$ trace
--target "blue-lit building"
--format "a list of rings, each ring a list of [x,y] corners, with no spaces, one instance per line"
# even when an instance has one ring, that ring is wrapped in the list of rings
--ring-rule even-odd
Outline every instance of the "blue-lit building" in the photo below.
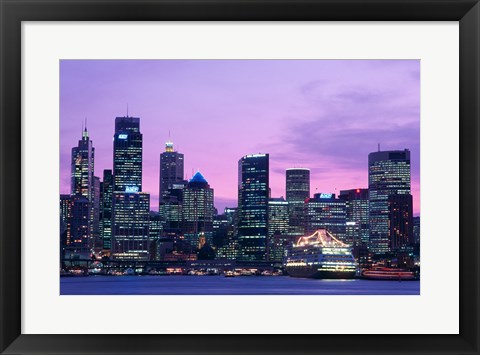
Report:
[[[342,241],[346,241],[346,204],[345,200],[339,199],[336,198],[335,194],[329,193],[316,193],[313,198],[310,198],[305,201],[306,215],[306,233],[312,233],[319,229],[326,229]]]
[[[212,245],[213,230],[214,202],[214,191],[200,172],[197,172],[187,184],[183,190],[182,217],[182,228],[185,238],[191,245],[195,247],[200,245],[200,238],[209,244]]]
[[[113,142],[113,175],[112,218],[111,256],[115,259],[129,259],[148,260],[150,237],[149,233],[150,215],[150,194],[142,192],[142,160],[143,138],[140,128],[140,118],[127,116],[115,118],[115,130]]]
[[[393,235],[391,234],[390,223],[389,198],[393,195],[410,195],[411,178],[410,161],[410,151],[406,149],[405,150],[381,151],[370,153],[368,157],[369,179],[369,227],[370,227],[368,248],[370,252],[377,254],[383,254],[392,251],[392,241]],[[404,223],[398,221],[395,223]]]
[[[238,163],[238,253],[237,258],[240,260],[266,260],[267,254],[268,220],[269,178],[269,154],[253,154],[242,157]]]

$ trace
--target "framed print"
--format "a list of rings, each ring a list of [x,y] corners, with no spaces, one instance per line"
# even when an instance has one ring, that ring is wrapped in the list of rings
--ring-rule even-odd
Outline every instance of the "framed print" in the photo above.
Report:
[[[478,169],[479,5],[477,1],[445,1],[249,2],[134,2],[48,1],[25,2],[2,0],[1,53],[1,266],[2,310],[0,336],[1,353],[262,353],[478,353],[479,248],[478,241]]]

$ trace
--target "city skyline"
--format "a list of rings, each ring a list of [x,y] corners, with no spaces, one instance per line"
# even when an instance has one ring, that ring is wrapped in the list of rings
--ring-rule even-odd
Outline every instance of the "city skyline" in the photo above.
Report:
[[[160,156],[170,135],[177,151],[185,155],[185,175],[188,180],[198,169],[215,191],[215,205],[221,214],[224,207],[235,207],[237,203],[237,161],[247,154],[266,153],[270,155],[270,185],[273,197],[285,196],[285,170],[294,167],[310,168],[311,174],[311,195],[317,192],[330,192],[339,195],[340,190],[368,187],[368,154],[377,150],[377,144],[381,143],[381,150],[410,150],[412,158],[412,191],[415,216],[420,213],[419,186],[419,61],[413,61],[207,61],[70,61],[61,60],[61,180],[60,193],[70,193],[70,150],[80,138],[84,115],[88,117],[88,130],[95,149],[95,176],[103,177],[103,169],[112,169],[112,141],[115,117],[126,115],[129,107],[128,115],[140,117],[144,143],[143,154],[143,190],[151,195],[151,210],[158,210]],[[379,124],[387,119],[389,124]],[[123,104],[125,112],[120,112]]]

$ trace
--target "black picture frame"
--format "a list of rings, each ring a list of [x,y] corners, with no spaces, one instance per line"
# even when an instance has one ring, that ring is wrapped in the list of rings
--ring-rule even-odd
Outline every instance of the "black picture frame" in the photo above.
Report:
[[[480,7],[478,0],[176,0],[97,0],[0,0],[1,23],[0,44],[1,59],[0,64],[1,87],[0,106],[0,286],[0,352],[7,354],[238,354],[309,354],[326,353],[401,354],[405,353],[426,354],[479,354],[480,305],[479,270],[479,181]],[[21,335],[21,224],[29,222],[21,220],[22,173],[21,148],[21,21],[129,21],[205,21],[460,21],[460,189],[458,195],[460,205],[460,335],[193,335]]]

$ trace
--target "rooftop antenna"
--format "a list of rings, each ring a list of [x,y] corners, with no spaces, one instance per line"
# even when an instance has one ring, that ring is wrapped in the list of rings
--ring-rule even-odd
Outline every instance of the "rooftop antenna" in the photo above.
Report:
[[[87,117],[85,117],[85,131],[87,131]]]
[[[128,119],[128,113],[129,109],[128,104],[127,102],[127,116],[126,116]]]
[[[378,143],[378,152],[380,152],[380,143]]]

